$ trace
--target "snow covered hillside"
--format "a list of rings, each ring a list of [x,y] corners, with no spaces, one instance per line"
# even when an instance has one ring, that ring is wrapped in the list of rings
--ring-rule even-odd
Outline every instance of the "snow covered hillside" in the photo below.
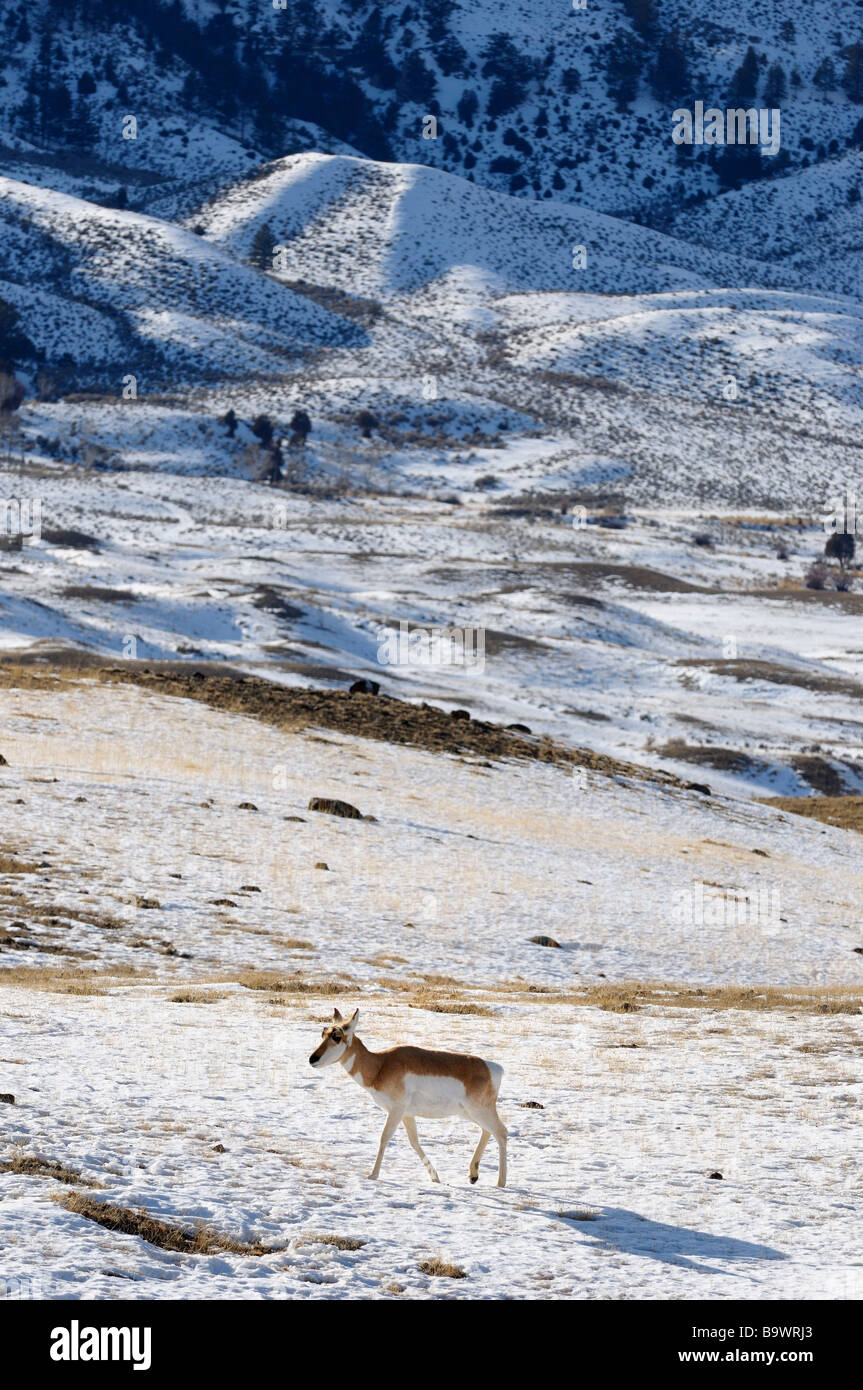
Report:
[[[672,111],[682,104],[779,106],[782,111],[782,154],[747,171],[781,183],[788,172],[818,167],[838,170],[847,196],[859,185],[859,173],[840,163],[847,148],[860,149],[863,108],[863,17],[857,0],[819,0],[802,11],[787,0],[756,7],[734,0],[718,13],[706,0],[622,0],[576,9],[557,0],[426,0],[384,7],[365,0],[285,0],[284,9],[247,0],[184,0],[180,6],[161,0],[37,0],[7,5],[0,37],[0,120],[16,159],[65,143],[82,160],[78,173],[111,197],[121,185],[133,201],[174,196],[176,212],[208,178],[240,175],[265,158],[311,149],[428,164],[526,198],[582,202],[598,210],[663,221],[685,200],[716,200],[734,178],[711,147],[679,154],[671,141]],[[765,235],[763,211],[747,220],[745,241],[754,247]],[[123,139],[123,119],[131,113],[137,118],[136,139]],[[429,114],[438,121],[432,139],[423,121]]]

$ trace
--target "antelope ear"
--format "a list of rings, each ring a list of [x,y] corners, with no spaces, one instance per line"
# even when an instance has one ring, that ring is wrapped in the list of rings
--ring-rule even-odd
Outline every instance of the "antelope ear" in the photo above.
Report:
[[[359,1009],[357,1008],[354,1013],[350,1020],[350,1024],[356,1024],[358,1017],[359,1013]]]
[[[334,1007],[333,1019],[337,1022],[341,1022],[342,1017],[338,1009]]]

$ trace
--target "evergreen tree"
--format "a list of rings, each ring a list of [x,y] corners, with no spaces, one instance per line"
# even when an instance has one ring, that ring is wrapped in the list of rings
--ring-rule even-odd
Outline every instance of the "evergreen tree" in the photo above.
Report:
[[[858,41],[849,48],[841,85],[846,94],[852,102],[859,104],[863,103],[863,42]]]
[[[788,86],[784,70],[781,64],[777,61],[772,64],[768,71],[763,98],[765,106],[769,108],[776,108],[780,106],[787,94]]]
[[[658,46],[656,63],[651,75],[651,84],[655,95],[661,100],[677,101],[686,97],[689,91],[690,79],[688,60],[683,39],[676,30],[662,36]]]
[[[837,88],[837,77],[832,59],[828,55],[819,65],[813,76],[813,83],[819,90],[832,91]]]
[[[854,558],[855,550],[855,539],[853,534],[847,531],[837,532],[830,534],[825,545],[825,556],[839,561],[841,567],[844,571]]]
[[[396,96],[403,102],[411,102],[426,107],[435,97],[437,88],[436,79],[418,52],[413,51],[408,54],[396,84]]]
[[[753,100],[756,95],[759,70],[758,57],[750,44],[740,65],[733,75],[729,92],[729,99],[735,106]]]
[[[356,422],[364,438],[370,438],[373,430],[378,427],[378,421],[376,416],[372,412],[367,409],[363,409],[356,415]]]
[[[615,100],[618,110],[624,110],[637,97],[642,60],[642,52],[640,43],[625,31],[619,31],[614,37],[607,52],[606,82],[609,95]]]
[[[294,413],[290,422],[291,436],[291,444],[304,446],[312,427],[310,418],[305,410],[297,409]]]
[[[254,419],[251,428],[253,433],[260,441],[262,447],[268,448],[273,440],[274,427],[268,416],[261,414]]]
[[[375,7],[366,20],[354,45],[351,57],[361,68],[372,84],[381,89],[386,90],[394,87],[398,79],[398,72],[389,55],[384,41],[381,11]]]
[[[470,129],[472,129],[478,108],[478,99],[475,91],[466,88],[457,105],[457,113],[461,122]]]
[[[252,264],[261,270],[273,270],[273,252],[277,243],[269,223],[264,223],[256,232],[251,245],[249,258]]]
[[[516,109],[522,105],[526,96],[525,89],[514,76],[509,76],[494,81],[489,95],[487,113],[490,118],[495,119]]]
[[[448,34],[441,42],[435,45],[433,52],[437,65],[444,76],[463,75],[467,69],[468,55],[463,46],[454,35]]]
[[[16,307],[0,297],[0,363],[10,367],[23,359],[32,358],[37,354],[32,343],[21,329],[19,314]]]
[[[649,40],[653,37],[656,26],[656,17],[654,0],[624,0],[626,12],[631,18],[636,33],[645,40]]]
[[[761,178],[763,174],[760,149],[756,144],[727,145],[716,162],[716,170],[722,187],[736,189],[747,183]]]

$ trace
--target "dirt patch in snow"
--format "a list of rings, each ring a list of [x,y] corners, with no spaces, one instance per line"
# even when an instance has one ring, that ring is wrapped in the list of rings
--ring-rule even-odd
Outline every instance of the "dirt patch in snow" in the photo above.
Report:
[[[748,680],[761,680],[776,684],[794,686],[815,692],[845,696],[856,699],[863,699],[863,684],[844,676],[798,668],[756,659],[729,659],[689,658],[676,662],[678,666],[705,668],[720,676],[728,676],[740,682]]]
[[[750,778],[763,777],[769,772],[771,763],[740,750],[718,745],[689,744],[682,740],[670,740],[658,750],[663,757]],[[776,757],[772,763],[790,766],[797,776],[815,791],[826,797],[838,799],[853,795],[846,792],[843,776],[855,779],[860,770],[853,763],[812,754],[796,754],[789,757]]]
[[[849,795],[822,795],[813,797],[781,797],[759,798],[763,803],[794,814],[817,820],[827,824],[863,833],[863,796]]]
[[[682,740],[671,740],[658,749],[661,756],[699,766],[706,766],[717,770],[740,775],[753,776],[766,773],[770,764],[741,751],[717,745],[703,745],[689,744]]]

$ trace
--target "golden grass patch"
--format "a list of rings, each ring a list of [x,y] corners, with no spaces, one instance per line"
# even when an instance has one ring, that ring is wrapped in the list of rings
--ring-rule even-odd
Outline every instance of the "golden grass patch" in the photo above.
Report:
[[[308,1234],[300,1238],[297,1243],[297,1247],[309,1244],[323,1244],[332,1246],[342,1251],[354,1252],[364,1247],[367,1242],[361,1239],[331,1234]]]
[[[81,995],[96,995],[107,994],[114,985],[127,983],[133,977],[140,981],[143,977],[134,967],[118,963],[108,971],[85,970],[78,967],[41,967],[34,965],[18,965],[0,969],[0,985],[57,993]]]
[[[238,983],[248,990],[309,995],[336,995],[349,992],[353,986],[346,983],[330,980],[318,980],[282,975],[275,971],[255,970],[247,970],[238,975]]]
[[[758,799],[761,803],[795,815],[816,820],[828,825],[863,833],[863,796],[849,795],[829,796],[825,794],[811,797],[775,797]]]
[[[169,996],[168,1002],[187,1004],[211,1004],[228,997],[226,993],[219,993],[190,989]]]
[[[79,1193],[71,1193],[62,1199],[62,1204],[68,1211],[83,1216],[110,1231],[137,1236],[158,1248],[189,1254],[229,1253],[260,1257],[280,1247],[268,1247],[256,1242],[245,1242],[216,1231],[201,1222],[187,1227],[152,1217],[146,1210],[137,1210],[108,1202],[101,1202]]]
[[[103,1186],[103,1184],[84,1178],[80,1171],[53,1160],[45,1160],[35,1155],[15,1154],[11,1159],[0,1164],[0,1171],[21,1175],[47,1177],[71,1185],[78,1185],[94,1188]]]
[[[432,1277],[444,1277],[461,1279],[468,1277],[464,1269],[439,1257],[434,1257],[420,1262],[418,1267],[422,1273]]]
[[[37,872],[40,866],[36,862],[19,859],[15,854],[4,850],[0,852],[0,875],[27,874]]]

